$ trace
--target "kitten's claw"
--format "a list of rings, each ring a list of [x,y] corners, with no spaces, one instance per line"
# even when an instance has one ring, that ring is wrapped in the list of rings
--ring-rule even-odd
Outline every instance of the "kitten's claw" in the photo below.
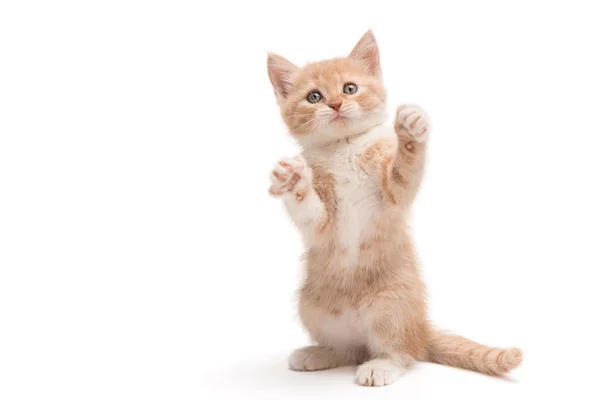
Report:
[[[280,196],[288,192],[296,193],[297,196],[302,196],[311,180],[311,172],[305,161],[299,156],[292,158],[285,158],[279,161],[271,173],[271,186],[268,192],[273,196]]]
[[[404,105],[397,108],[396,117],[394,127],[397,134],[400,135],[407,133],[411,138],[417,142],[424,142],[428,136],[430,128],[430,121],[428,116],[420,107],[412,105]]]

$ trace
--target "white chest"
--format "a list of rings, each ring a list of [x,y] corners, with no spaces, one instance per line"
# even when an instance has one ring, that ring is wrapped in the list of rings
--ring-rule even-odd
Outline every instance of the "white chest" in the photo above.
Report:
[[[336,226],[338,242],[347,256],[347,261],[351,262],[357,258],[361,235],[371,229],[382,208],[380,191],[375,177],[360,169],[351,155],[347,165],[339,165],[333,172],[336,178],[336,193],[337,201]],[[359,157],[360,153],[354,156]]]
[[[392,127],[378,127],[369,132],[348,142],[343,141],[339,144],[330,148],[315,150],[305,155],[310,162],[315,162],[325,166],[328,171],[335,176],[335,192],[337,201],[336,220],[336,236],[344,255],[342,263],[353,264],[357,259],[362,237],[375,227],[375,223],[383,207],[381,192],[377,176],[372,172],[367,172],[361,165],[360,159],[367,150],[379,140],[388,137],[395,137]]]

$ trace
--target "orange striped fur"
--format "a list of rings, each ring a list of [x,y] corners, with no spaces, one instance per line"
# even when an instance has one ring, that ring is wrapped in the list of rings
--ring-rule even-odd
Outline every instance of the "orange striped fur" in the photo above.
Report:
[[[358,364],[356,383],[368,386],[380,386],[393,383],[413,361],[428,361],[495,375],[505,374],[520,364],[523,355],[518,348],[491,348],[434,328],[427,319],[426,292],[420,273],[418,260],[407,225],[407,218],[422,181],[430,120],[420,107],[408,105],[398,107],[393,128],[385,126],[386,93],[382,83],[377,42],[369,30],[347,57],[314,63],[301,68],[274,53],[268,56],[268,71],[283,118],[291,134],[303,148],[301,155],[280,160],[272,172],[270,194],[282,199],[291,218],[300,231],[306,247],[304,280],[299,291],[299,316],[315,345],[295,350],[288,363],[293,370],[315,370]]]

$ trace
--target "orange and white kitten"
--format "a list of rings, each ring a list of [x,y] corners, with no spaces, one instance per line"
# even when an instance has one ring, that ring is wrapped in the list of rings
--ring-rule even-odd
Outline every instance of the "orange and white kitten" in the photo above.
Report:
[[[493,348],[435,329],[427,319],[425,287],[421,280],[416,253],[406,225],[408,213],[422,180],[426,145],[431,125],[426,114],[418,106],[406,105],[397,108],[394,127],[385,126],[386,93],[382,82],[378,45],[370,30],[362,37],[349,56],[310,64],[301,69],[277,54],[268,55],[268,73],[285,122],[291,134],[303,148],[301,155],[280,160],[271,174],[270,195],[282,198],[290,216],[301,232],[306,246],[306,275],[299,293],[299,315],[315,345],[298,349],[288,359],[292,370],[311,371],[357,364],[356,383],[368,386],[391,385],[413,361],[429,361],[500,376],[521,364],[522,354],[518,348]]]

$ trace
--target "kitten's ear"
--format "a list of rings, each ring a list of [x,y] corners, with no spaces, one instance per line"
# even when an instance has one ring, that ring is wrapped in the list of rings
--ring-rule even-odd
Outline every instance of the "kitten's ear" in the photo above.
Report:
[[[373,32],[369,29],[362,37],[351,52],[349,57],[362,62],[372,74],[379,75],[381,71],[380,68],[380,59],[378,46]]]
[[[273,53],[269,53],[267,62],[269,78],[273,86],[277,99],[285,99],[288,95],[292,85],[293,75],[298,71],[298,67],[283,57]]]

